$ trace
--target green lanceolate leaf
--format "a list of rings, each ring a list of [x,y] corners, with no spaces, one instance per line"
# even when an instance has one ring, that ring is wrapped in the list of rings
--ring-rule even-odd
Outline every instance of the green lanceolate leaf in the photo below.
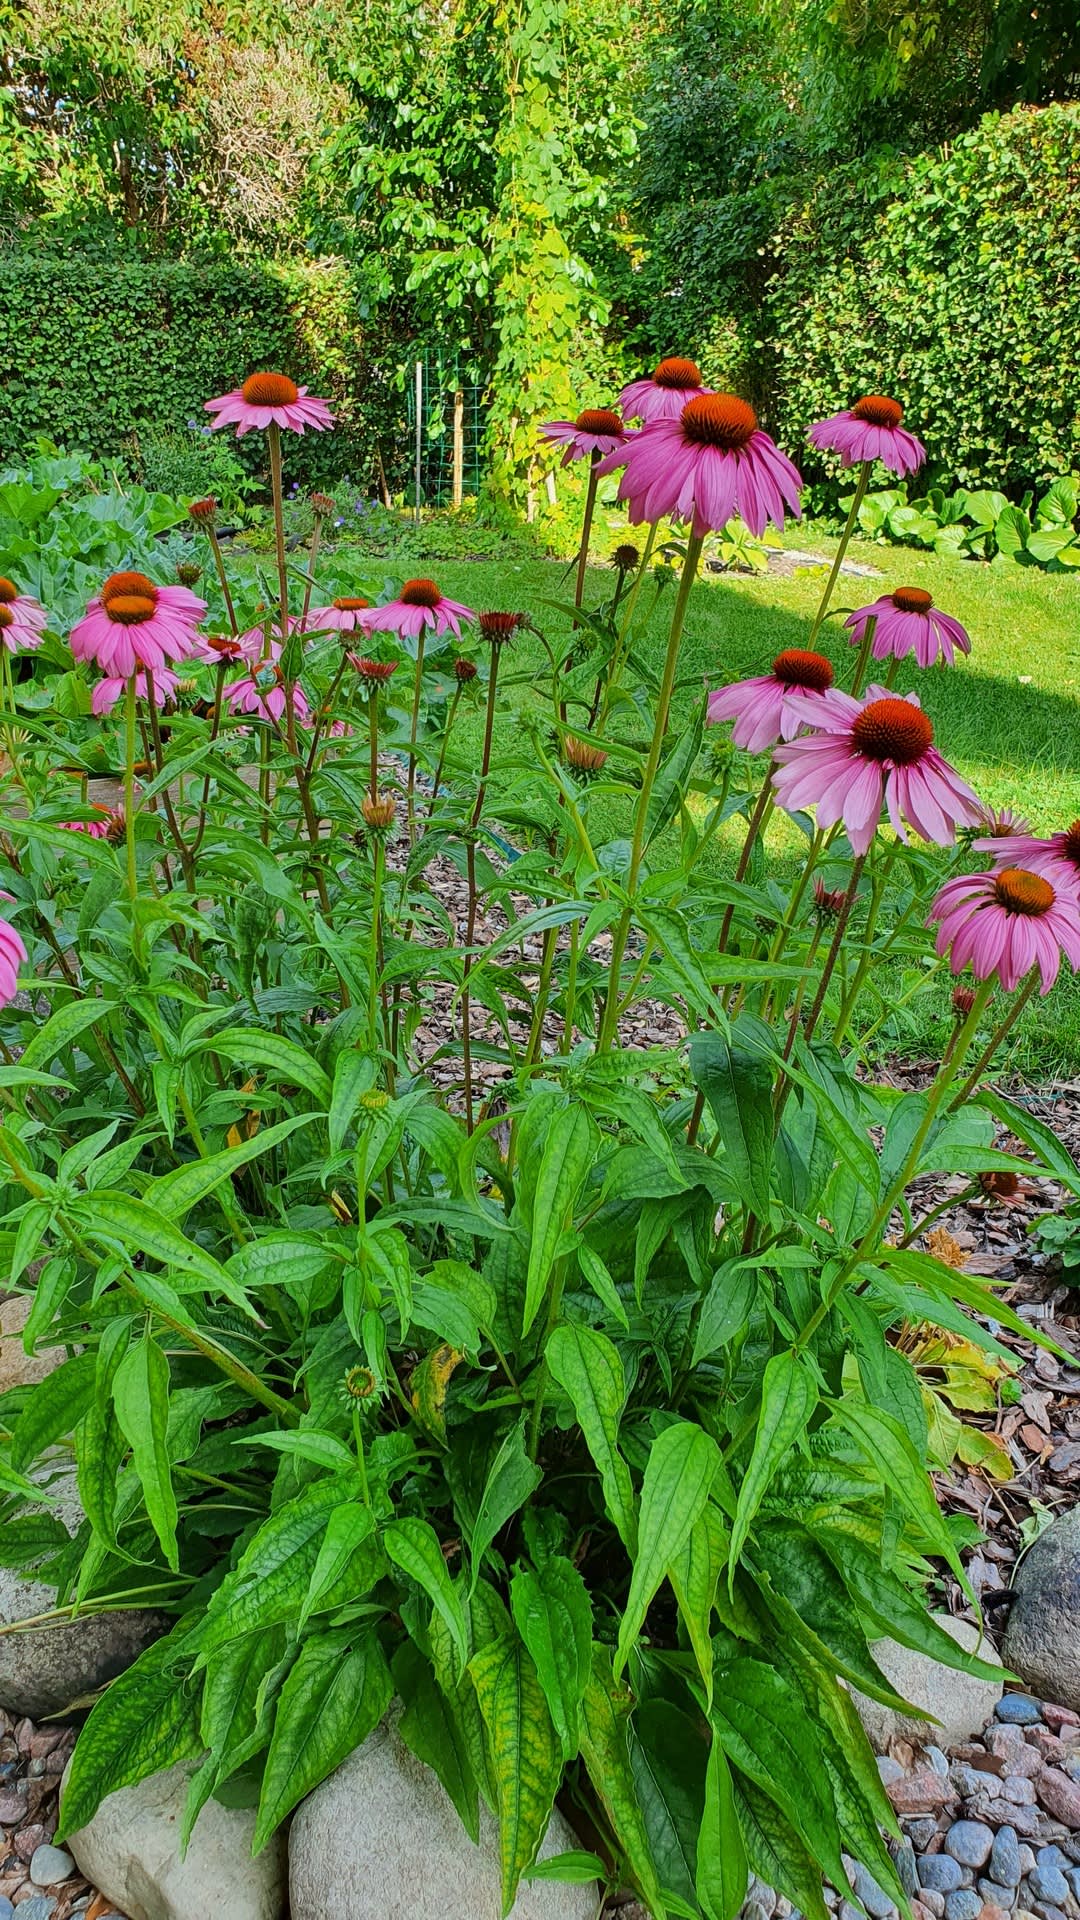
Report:
[[[220,1056],[249,1066],[262,1067],[280,1079],[304,1089],[316,1100],[323,1111],[328,1110],[332,1096],[331,1082],[322,1067],[305,1049],[285,1037],[260,1029],[229,1028],[209,1038],[205,1045]]]
[[[497,1533],[521,1507],[543,1478],[542,1470],[528,1458],[524,1440],[524,1420],[516,1423],[503,1440],[491,1464],[471,1532],[470,1547],[472,1569],[469,1593],[471,1599],[483,1568],[484,1557]]]
[[[735,1259],[723,1263],[716,1271],[701,1306],[692,1360],[695,1367],[703,1360],[720,1351],[743,1331],[749,1319],[758,1290],[758,1276],[752,1260]]]
[[[458,1703],[447,1697],[439,1686],[427,1659],[410,1640],[400,1645],[393,1661],[393,1679],[404,1708],[398,1729],[406,1747],[435,1771],[474,1843],[479,1842],[479,1808],[477,1783],[470,1755],[471,1744]]]
[[[963,1583],[965,1577],[953,1540],[939,1508],[923,1458],[916,1450],[908,1434],[892,1416],[863,1402],[844,1398],[833,1403],[832,1415],[852,1436],[907,1511],[922,1529],[933,1551],[942,1555]]]
[[[453,1637],[463,1664],[467,1661],[469,1650],[469,1630],[462,1601],[452,1579],[436,1533],[429,1523],[417,1517],[405,1516],[388,1524],[382,1531],[382,1543],[390,1560],[420,1585],[446,1623]]]
[[[527,1334],[536,1317],[550,1281],[559,1246],[572,1224],[574,1205],[595,1157],[599,1132],[586,1107],[576,1103],[556,1113],[546,1138],[536,1179],[523,1312],[523,1332]]]
[[[569,1559],[553,1554],[538,1573],[527,1568],[516,1573],[511,1584],[511,1611],[519,1633],[533,1661],[561,1744],[564,1761],[572,1759],[578,1751],[580,1706],[591,1671],[592,1651],[592,1607],[585,1581]]]
[[[109,1015],[114,1010],[112,1002],[94,999],[78,999],[69,1001],[50,1016],[34,1033],[20,1056],[20,1064],[26,1068],[36,1068],[55,1058],[69,1045],[90,1027]]]
[[[346,1133],[354,1117],[360,1094],[372,1086],[375,1072],[374,1062],[369,1054],[345,1048],[338,1056],[335,1066],[328,1118],[328,1135],[331,1152],[336,1154],[343,1145]]]
[[[264,1748],[269,1742],[277,1688],[291,1664],[292,1652],[286,1653],[286,1632],[280,1626],[265,1633],[247,1635],[212,1656],[206,1670],[200,1716],[200,1734],[208,1755],[191,1779],[180,1828],[181,1847],[186,1848],[198,1816],[217,1785]]]
[[[683,1421],[666,1428],[653,1443],[643,1479],[637,1548],[626,1609],[621,1623],[614,1665],[615,1677],[619,1676],[643,1624],[649,1606],[669,1568],[683,1548],[706,1503],[719,1461],[719,1450],[710,1436],[694,1423]]]
[[[164,1264],[172,1283],[178,1290],[193,1285],[217,1289],[246,1313],[255,1317],[245,1294],[221,1264],[146,1203],[121,1192],[98,1192],[74,1205],[71,1213],[84,1233],[108,1243],[134,1249]]]
[[[350,1499],[354,1484],[335,1476],[317,1482],[275,1511],[262,1525],[247,1546],[239,1562],[213,1595],[199,1639],[200,1654],[204,1659],[210,1651],[241,1635],[294,1619],[305,1600],[331,1511]]]
[[[392,1696],[391,1676],[375,1633],[369,1630],[362,1638],[351,1642],[345,1634],[332,1634],[311,1639],[302,1648],[282,1688],[267,1756],[252,1849],[259,1853],[294,1806],[361,1744],[381,1719]]]
[[[839,1574],[825,1550],[805,1527],[794,1521],[772,1520],[756,1529],[753,1552],[754,1566],[763,1570],[785,1606],[790,1606],[828,1651],[839,1672],[862,1691],[904,1712],[904,1704],[872,1659],[856,1609]]]
[[[181,1166],[152,1182],[144,1196],[148,1205],[172,1219],[180,1218],[231,1174],[268,1152],[298,1129],[312,1124],[313,1115],[303,1114],[293,1116],[259,1132],[236,1147],[227,1149]]]
[[[57,1843],[86,1826],[106,1796],[201,1752],[194,1691],[183,1675],[183,1650],[175,1634],[152,1645],[97,1701],[80,1735],[62,1798]]]
[[[796,1440],[801,1436],[817,1401],[817,1386],[812,1374],[796,1354],[786,1350],[773,1356],[766,1366],[762,1383],[762,1397],[752,1455],[740,1488],[729,1553],[729,1573],[732,1578],[755,1515],[768,1486]]]
[[[540,1682],[528,1652],[516,1637],[503,1637],[474,1655],[469,1668],[488,1735],[498,1802],[503,1915],[510,1913],[522,1872],[534,1862],[548,1826],[562,1771],[562,1754]]]
[[[601,1302],[624,1329],[629,1327],[628,1316],[607,1266],[593,1250],[582,1244],[576,1249],[576,1257],[582,1276]]]
[[[646,1699],[639,1704],[630,1724],[630,1757],[637,1795],[649,1836],[651,1855],[664,1890],[690,1904],[695,1897],[697,1839],[704,1809],[704,1791],[708,1744],[707,1732],[699,1716],[692,1717],[665,1699]]]
[[[130,1446],[150,1520],[171,1568],[178,1571],[177,1509],[167,1445],[170,1377],[169,1363],[163,1351],[148,1334],[126,1351],[113,1380],[113,1396],[118,1422]]]
[[[986,1679],[1000,1678],[1000,1670],[959,1646],[929,1612],[921,1599],[893,1572],[881,1566],[879,1557],[846,1533],[832,1530],[826,1525],[816,1524],[814,1531],[871,1627],[944,1664]]]
[[[108,1323],[99,1342],[94,1393],[75,1435],[78,1490],[83,1507],[96,1535],[108,1546],[115,1546],[115,1515],[118,1471],[127,1446],[113,1404],[113,1382],[130,1338],[130,1322],[120,1319]]]
[[[696,1894],[707,1920],[734,1920],[745,1898],[748,1881],[748,1863],[737,1811],[731,1772],[722,1745],[713,1737],[706,1772],[704,1811],[697,1846]]]
[[[61,1437],[70,1434],[87,1412],[95,1394],[96,1353],[86,1351],[66,1361],[33,1388],[15,1423],[10,1452],[11,1464],[17,1470],[22,1470]]]
[[[729,1539],[727,1530],[715,1506],[707,1502],[678,1554],[668,1567],[667,1572],[695,1657],[705,1690],[707,1705],[711,1705],[713,1685],[712,1617],[719,1579],[727,1560]]]
[[[630,1871],[654,1919],[665,1920],[667,1910],[652,1858],[648,1834],[638,1799],[629,1755],[628,1726],[633,1696],[613,1680],[610,1649],[594,1643],[591,1678],[582,1703],[581,1749],[592,1786],[605,1810]]]
[[[726,1665],[717,1677],[713,1709],[713,1729],[732,1764],[774,1798],[833,1882],[843,1870],[836,1815],[820,1763],[815,1726],[804,1711],[794,1683],[762,1661],[740,1657]]]
[[[693,1079],[704,1094],[716,1122],[724,1153],[724,1166],[734,1180],[745,1205],[760,1218],[767,1218],[771,1201],[771,1172],[773,1148],[772,1070],[762,1052],[760,1023],[746,1019],[735,1022],[730,1040],[718,1033],[698,1033],[691,1042],[690,1062]],[[771,1035],[764,1029],[765,1041],[771,1045]]]
[[[383,1555],[374,1537],[375,1523],[371,1509],[355,1501],[344,1501],[330,1512],[300,1611],[297,1626],[301,1632],[310,1617],[349,1603],[360,1597],[373,1586],[385,1566]]]
[[[591,1456],[601,1476],[606,1508],[628,1552],[634,1552],[637,1538],[637,1520],[630,1472],[618,1449],[619,1423],[626,1396],[626,1381],[617,1349],[604,1335],[580,1325],[562,1324],[553,1330],[544,1353],[550,1374],[570,1398]]]
[[[749,1864],[753,1871],[768,1884],[777,1888],[810,1920],[827,1920],[828,1912],[823,1900],[821,1871],[800,1835],[766,1791],[751,1778],[740,1774],[733,1782],[735,1806]]]

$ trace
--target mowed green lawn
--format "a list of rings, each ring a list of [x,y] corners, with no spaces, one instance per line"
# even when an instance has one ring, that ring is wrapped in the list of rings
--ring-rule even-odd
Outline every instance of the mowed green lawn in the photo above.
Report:
[[[945,559],[911,549],[854,543],[848,558],[880,570],[880,577],[840,576],[833,609],[857,607],[902,584],[930,590],[936,604],[962,621],[972,638],[972,654],[954,667],[921,671],[905,662],[897,686],[915,690],[933,720],[938,747],[987,802],[1020,810],[1039,833],[1050,833],[1080,817],[1080,580],[1002,561],[989,565]],[[683,642],[675,721],[701,699],[703,685],[766,671],[777,651],[804,642],[824,584],[824,568],[784,574],[706,576],[694,589]],[[444,591],[472,606],[531,610],[552,637],[568,631],[568,621],[541,602],[569,598],[570,582],[561,563],[506,560],[430,564]],[[1015,1072],[1069,1078],[1080,1072],[1080,984],[1070,978],[1030,1009],[1011,1060]],[[904,1050],[936,1050],[948,1029],[947,992],[921,1000],[918,1020],[887,1036]],[[778,869],[789,869],[804,842],[780,815],[769,835],[768,852]],[[833,616],[816,643],[834,659],[840,684],[850,674],[852,659],[839,619]],[[532,678],[510,690],[499,731],[508,748],[512,741],[512,706],[536,699]],[[794,530],[786,544],[790,548],[832,556],[836,543],[806,528]],[[513,651],[513,668],[540,671],[545,657],[537,640],[524,635]],[[648,644],[658,666],[663,653],[673,594],[662,597]],[[589,568],[586,605],[609,593],[613,576],[608,568]],[[739,821],[731,823],[717,853],[722,866],[733,860],[742,837]],[[393,572],[388,562],[376,562],[376,572]]]

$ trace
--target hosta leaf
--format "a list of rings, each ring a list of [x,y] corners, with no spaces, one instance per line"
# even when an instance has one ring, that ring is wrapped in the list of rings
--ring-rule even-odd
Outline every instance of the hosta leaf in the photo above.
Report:
[[[410,1640],[400,1645],[393,1661],[393,1681],[405,1707],[397,1728],[406,1746],[437,1775],[474,1843],[479,1841],[479,1812],[477,1783],[470,1755],[470,1742],[459,1706],[442,1692],[426,1658]]]
[[[462,1600],[452,1579],[436,1533],[429,1523],[417,1517],[405,1516],[389,1523],[382,1531],[382,1543],[390,1560],[420,1585],[444,1620],[453,1638],[463,1664],[467,1661],[469,1650],[469,1631]]]
[[[714,1440],[694,1423],[683,1421],[666,1428],[652,1444],[642,1486],[638,1541],[628,1599],[619,1634],[614,1669],[617,1678],[634,1646],[649,1606],[672,1562],[678,1557],[705,1506],[719,1461],[719,1451]]]
[[[497,1533],[521,1507],[543,1478],[542,1470],[527,1457],[524,1439],[524,1423],[522,1419],[511,1429],[499,1447],[491,1464],[470,1536],[471,1579],[469,1591],[471,1598],[483,1568],[484,1557]]]
[[[543,1691],[527,1649],[516,1638],[506,1637],[495,1641],[475,1655],[468,1666],[488,1734],[498,1803],[503,1914],[510,1913],[522,1872],[533,1864],[548,1826],[562,1771],[562,1754]]]
[[[177,1508],[167,1444],[170,1376],[169,1363],[163,1351],[148,1334],[126,1351],[113,1380],[113,1397],[119,1424],[132,1449],[135,1467],[141,1483],[146,1509],[169,1565],[176,1572],[179,1565],[176,1531]]]
[[[722,1747],[714,1738],[711,1744],[706,1773],[704,1811],[697,1845],[696,1894],[707,1920],[734,1920],[744,1901],[748,1882],[748,1864],[737,1812],[731,1772]]]
[[[317,1637],[304,1644],[281,1690],[264,1773],[252,1849],[259,1853],[294,1806],[364,1741],[382,1717],[393,1693],[390,1673],[374,1631],[351,1644],[341,1633]]]
[[[626,1382],[618,1352],[606,1336],[584,1326],[563,1324],[553,1330],[544,1353],[548,1369],[571,1401],[590,1454],[600,1474],[607,1510],[627,1550],[633,1553],[638,1537],[633,1489],[628,1466],[618,1450],[619,1422],[626,1396]]]
[[[560,1555],[550,1555],[539,1572],[524,1568],[516,1573],[511,1584],[511,1610],[517,1629],[532,1659],[545,1694],[565,1761],[576,1756],[579,1742],[579,1710],[592,1667],[592,1607],[585,1581],[570,1560]]]
[[[523,1314],[523,1332],[528,1334],[547,1289],[560,1243],[571,1225],[575,1202],[595,1158],[599,1135],[595,1123],[584,1104],[575,1103],[554,1115],[544,1146],[536,1179]]]
[[[637,1796],[629,1755],[628,1726],[633,1696],[613,1680],[610,1649],[594,1643],[592,1673],[583,1701],[581,1750],[592,1786],[606,1813],[629,1868],[655,1920],[664,1920],[667,1911],[651,1854],[649,1838]]]
[[[106,1796],[202,1751],[196,1712],[196,1694],[178,1669],[182,1664],[182,1640],[175,1634],[152,1645],[96,1702],[77,1742],[61,1804],[57,1843],[86,1826]]]
[[[712,1617],[719,1578],[727,1560],[729,1538],[727,1530],[715,1506],[707,1502],[678,1554],[666,1570],[704,1683],[707,1705],[711,1705],[713,1685]]]
[[[732,1577],[760,1502],[796,1440],[802,1435],[817,1401],[817,1385],[812,1375],[796,1353],[786,1350],[771,1357],[765,1368],[762,1383],[762,1397],[752,1454],[740,1488],[729,1553],[729,1569]]]
[[[750,1867],[764,1881],[782,1892],[808,1920],[828,1920],[828,1911],[823,1900],[821,1871],[798,1833],[771,1797],[750,1778],[740,1775],[733,1782],[736,1810]]]

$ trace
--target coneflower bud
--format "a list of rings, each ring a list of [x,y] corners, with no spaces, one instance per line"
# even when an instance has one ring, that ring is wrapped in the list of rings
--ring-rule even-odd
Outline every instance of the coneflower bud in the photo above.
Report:
[[[611,565],[622,574],[629,573],[637,570],[641,557],[639,549],[633,543],[621,543],[615,549],[611,557]]]
[[[108,843],[115,846],[123,844],[126,837],[126,818],[122,808],[118,807],[108,812],[105,822],[105,837]]]
[[[814,879],[814,899],[816,913],[823,919],[838,917],[844,905],[846,896],[843,889],[826,889],[820,877]]]
[[[974,1007],[976,995],[972,988],[964,986],[956,986],[952,994],[952,1006],[954,1014],[958,1021],[966,1019]]]
[[[527,616],[523,613],[489,611],[479,613],[478,622],[482,636],[493,644],[501,644],[511,639],[515,632],[527,623]]]
[[[385,684],[396,670],[397,662],[383,662],[349,653],[348,658],[360,678],[372,684]]]
[[[366,793],[361,800],[361,811],[367,827],[374,832],[387,832],[393,824],[396,814],[396,801],[394,795],[389,793],[381,793],[376,796]]]
[[[1008,1170],[991,1170],[980,1173],[978,1177],[981,1188],[988,1196],[1008,1200],[1017,1196],[1020,1189],[1020,1180],[1016,1174]]]
[[[196,524],[206,526],[213,526],[216,521],[219,508],[219,504],[216,498],[209,496],[191,502],[188,510],[189,516]]]
[[[332,497],[320,491],[313,491],[310,497],[310,503],[315,514],[322,519],[334,512],[335,503]]]
[[[353,1216],[348,1205],[341,1195],[336,1190],[332,1190],[329,1197],[329,1207],[335,1219],[342,1225],[349,1225],[353,1223]]]
[[[358,1105],[364,1112],[381,1112],[389,1105],[390,1097],[389,1093],[383,1089],[374,1088],[364,1092],[359,1096]]]
[[[377,1385],[374,1373],[367,1367],[358,1365],[348,1369],[344,1377],[344,1386],[347,1397],[352,1400],[363,1400],[369,1398],[375,1390]]]
[[[477,667],[475,662],[463,656],[458,656],[454,662],[454,674],[460,684],[464,684],[474,679],[477,674]]]
[[[182,585],[189,588],[194,587],[202,576],[202,567],[195,562],[191,561],[179,561],[176,567],[176,579]]]
[[[599,771],[606,762],[607,756],[606,752],[593,744],[568,734],[563,739],[563,753],[567,764],[581,773],[593,773]]]

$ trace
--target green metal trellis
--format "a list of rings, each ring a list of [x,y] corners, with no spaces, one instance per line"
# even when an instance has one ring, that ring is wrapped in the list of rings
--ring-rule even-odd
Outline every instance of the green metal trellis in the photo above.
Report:
[[[413,477],[409,491],[415,506],[457,506],[465,496],[478,494],[483,471],[483,445],[487,414],[483,387],[463,379],[458,354],[435,348],[420,348],[413,355],[407,389],[407,412],[413,455]]]

